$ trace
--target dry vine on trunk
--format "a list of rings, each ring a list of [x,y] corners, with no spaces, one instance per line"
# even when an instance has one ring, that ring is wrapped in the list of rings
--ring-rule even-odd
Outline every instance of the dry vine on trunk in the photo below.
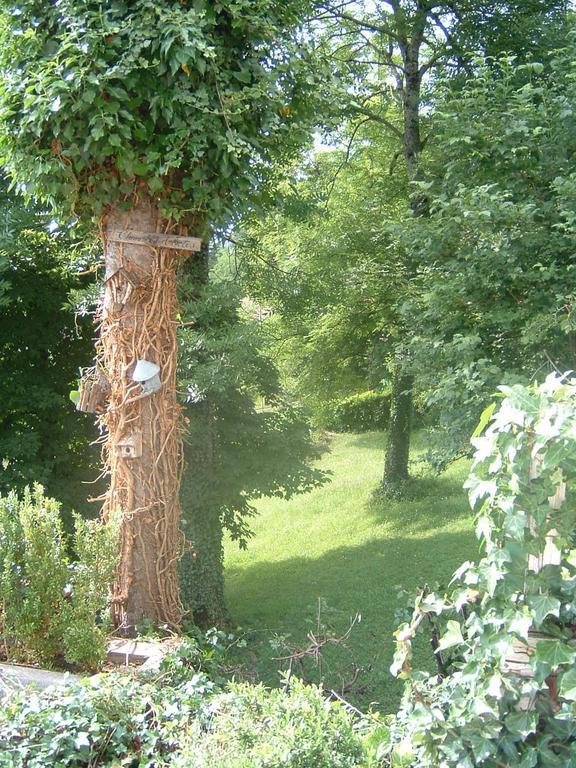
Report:
[[[182,450],[180,408],[176,399],[177,329],[176,266],[183,253],[173,249],[131,242],[120,242],[117,233],[167,233],[172,229],[151,201],[141,201],[127,211],[112,211],[105,222],[104,241],[106,276],[104,295],[100,312],[100,336],[97,349],[97,366],[111,384],[108,405],[99,420],[105,429],[103,450],[105,470],[110,476],[110,486],[104,500],[103,517],[107,518],[113,509],[121,510],[120,560],[113,590],[114,625],[127,634],[133,634],[137,624],[145,620],[177,627],[181,617],[177,564],[181,549],[179,488],[182,469]],[[159,381],[149,374],[158,369]]]

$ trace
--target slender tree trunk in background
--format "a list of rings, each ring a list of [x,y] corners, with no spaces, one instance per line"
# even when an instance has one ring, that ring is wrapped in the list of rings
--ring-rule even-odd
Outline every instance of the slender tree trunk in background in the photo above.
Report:
[[[388,432],[382,489],[383,495],[396,496],[401,495],[409,474],[408,469],[411,438],[413,399],[412,392],[414,380],[404,361],[396,361],[393,368],[390,423]],[[422,74],[419,63],[419,53],[423,41],[426,18],[424,11],[415,21],[413,32],[410,39],[400,33],[398,42],[403,61],[403,79],[398,81],[397,86],[401,100],[403,117],[403,151],[409,182],[417,181],[420,155],[422,148],[420,125],[420,110]],[[410,208],[415,218],[427,214],[427,201],[419,194],[413,193],[410,202]]]
[[[179,625],[181,616],[177,565],[181,550],[179,489],[182,461],[180,410],[176,397],[176,369],[177,357],[176,334],[176,268],[179,254],[173,250],[118,242],[111,234],[124,230],[148,233],[165,232],[166,226],[156,206],[148,201],[141,201],[130,210],[110,212],[105,223],[104,240],[106,279],[101,311],[98,362],[111,387],[108,407],[101,420],[108,431],[104,451],[110,483],[103,510],[105,520],[115,509],[121,512],[120,559],[113,591],[113,617],[115,626],[128,635],[134,634],[136,625],[147,619],[157,624]],[[137,360],[145,360],[160,366],[160,389],[147,395],[141,384],[132,378]]]
[[[215,453],[214,414],[210,400],[205,399],[186,407],[188,427],[184,445],[185,470],[183,475],[181,493],[183,528],[186,540],[185,551],[180,564],[180,579],[182,602],[196,625],[204,628],[224,625],[228,618],[224,599],[223,530],[220,507],[216,499],[214,472]],[[204,247],[194,260],[189,260],[183,268],[192,279],[193,295],[185,298],[194,298],[209,281],[209,253]]]
[[[383,481],[383,490],[385,494],[391,496],[402,495],[403,487],[410,476],[408,471],[412,421],[412,400],[413,376],[402,372],[402,368],[397,365],[393,373],[388,440]]]

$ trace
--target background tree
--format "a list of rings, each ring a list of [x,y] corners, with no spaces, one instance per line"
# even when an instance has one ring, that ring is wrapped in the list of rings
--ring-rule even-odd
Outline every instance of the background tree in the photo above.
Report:
[[[429,219],[398,233],[404,247],[429,255],[418,271],[411,300],[405,304],[406,321],[410,318],[413,330],[411,348],[429,404],[438,412],[439,424],[434,437],[432,459],[440,466],[468,449],[467,440],[477,414],[499,383],[526,383],[533,378],[540,380],[549,370],[574,368],[574,299],[576,288],[573,260],[575,238],[573,208],[574,192],[573,158],[576,146],[573,115],[576,96],[568,64],[573,46],[548,52],[549,63],[518,63],[514,58],[482,65],[457,95],[447,92],[437,111],[435,157],[430,159],[424,182],[432,203]]]
[[[433,85],[436,73],[453,68],[456,73],[468,72],[470,53],[498,50],[501,45],[525,51],[542,49],[548,27],[564,17],[567,3],[534,1],[529,4],[513,2],[507,3],[429,2],[425,0],[384,0],[370,6],[368,10],[340,3],[324,3],[321,17],[326,23],[335,22],[330,34],[337,40],[336,51],[340,59],[352,63],[364,76],[355,101],[349,111],[361,120],[371,119],[397,139],[399,156],[403,157],[408,179],[412,184],[419,179],[422,150],[431,138],[423,133],[423,108],[430,112]],[[391,372],[392,386],[391,414],[383,481],[383,491],[392,495],[400,494],[408,476],[408,470],[414,378],[415,373],[406,344],[398,344]],[[428,197],[421,188],[413,187],[408,199],[411,215],[416,221],[428,214]],[[424,258],[412,250],[405,255],[405,267],[409,281]],[[519,24],[526,36],[519,41],[509,31],[518,31]],[[390,118],[391,103],[396,105],[397,119]],[[410,334],[407,326],[402,340]]]
[[[273,157],[302,142],[313,95],[321,90],[322,72],[310,69],[308,38],[295,32],[307,4],[272,0],[247,5],[239,0],[206,4],[203,0],[185,3],[118,0],[105,6],[73,0],[40,7],[35,0],[3,1],[1,151],[9,172],[31,192],[67,210],[97,221],[104,240],[106,279],[100,321],[99,368],[112,388],[102,422],[107,431],[107,465],[111,479],[104,512],[118,506],[123,510],[121,558],[114,594],[115,622],[130,633],[143,617],[176,625],[180,617],[177,568],[179,541],[180,412],[176,399],[176,274],[178,251],[136,244],[120,244],[115,233],[121,230],[206,236],[208,224],[226,216],[260,180]],[[139,358],[159,365],[162,388],[149,397],[132,377]],[[122,456],[125,439],[142,446],[142,455],[129,458]]]
[[[345,398],[371,390],[383,390],[389,385],[388,360],[394,352],[399,328],[397,304],[405,289],[405,271],[392,248],[393,242],[386,226],[407,214],[407,180],[401,166],[388,171],[395,150],[393,138],[381,132],[374,122],[355,127],[350,150],[335,148],[323,151],[298,169],[296,181],[282,185],[264,218],[256,214],[244,220],[233,254],[243,279],[244,290],[257,301],[274,311],[265,323],[272,352],[294,397],[305,406],[316,426],[334,428],[334,412]]]
[[[279,353],[298,394],[317,411],[331,409],[330,401],[363,387],[382,385],[383,380],[393,380],[393,401],[385,476],[385,491],[397,495],[407,478],[412,397],[428,391],[430,405],[435,403],[423,345],[419,355],[410,340],[420,319],[417,296],[427,285],[419,276],[435,258],[434,248],[417,235],[443,185],[442,163],[452,155],[452,145],[442,139],[438,113],[443,85],[449,82],[455,108],[462,85],[477,72],[476,55],[488,55],[508,45],[519,61],[538,53],[550,58],[549,42],[565,39],[567,20],[564,4],[537,2],[529,5],[506,3],[481,6],[442,4],[384,2],[362,15],[357,6],[325,7],[324,17],[338,43],[337,59],[353,66],[364,77],[347,109],[348,122],[338,136],[345,149],[321,153],[315,162],[299,167],[304,179],[285,184],[265,220],[260,217],[246,224],[246,238],[239,253],[245,257],[248,272],[247,289],[281,312]],[[435,184],[418,184],[435,158]],[[469,403],[468,414],[473,420],[477,402]],[[446,420],[454,410],[444,401]],[[450,142],[456,142],[457,125],[455,120]]]

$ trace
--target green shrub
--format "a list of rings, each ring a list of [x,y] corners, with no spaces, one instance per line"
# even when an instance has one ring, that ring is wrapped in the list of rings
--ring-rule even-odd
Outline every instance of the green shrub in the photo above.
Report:
[[[329,418],[328,428],[338,432],[362,432],[387,429],[390,410],[390,391],[379,392],[370,390],[346,398],[335,403]]]
[[[14,492],[0,499],[0,638],[9,658],[53,664],[60,659],[92,669],[97,668],[106,655],[106,611],[109,589],[116,563],[116,525],[105,526],[96,521],[87,522],[75,515],[73,540],[68,542],[63,530],[60,514],[60,504],[45,496],[42,487],[38,485],[32,490],[26,489],[21,498]],[[71,562],[68,552],[69,542],[78,559]]]
[[[319,688],[305,685],[296,679],[291,679],[289,692],[245,684],[231,685],[228,692],[215,698],[211,704],[212,716],[209,729],[205,730],[199,720],[192,723],[181,753],[173,762],[174,768],[294,768],[348,768],[365,764],[363,747],[360,738],[354,731],[351,719],[341,704],[326,700]]]
[[[294,679],[289,693],[246,684],[230,686],[226,693],[219,690],[201,670],[175,682],[162,672],[156,681],[150,682],[120,674],[107,675],[38,693],[19,694],[0,710],[0,768],[96,768],[100,766],[126,766],[132,768],[289,768],[349,768],[366,765],[364,745],[353,721],[343,706],[326,700],[318,688],[306,686]]]

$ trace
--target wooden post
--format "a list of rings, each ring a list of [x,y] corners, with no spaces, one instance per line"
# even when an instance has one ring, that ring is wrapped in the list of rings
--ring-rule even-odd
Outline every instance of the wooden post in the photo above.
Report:
[[[511,653],[504,660],[502,670],[507,673],[520,677],[533,677],[533,671],[530,661],[539,640],[548,639],[545,634],[533,629],[529,629],[527,643],[514,639]],[[561,561],[561,551],[556,545],[555,540],[558,536],[556,529],[551,529],[546,539],[544,550],[537,556],[527,555],[527,570],[538,574],[547,565],[559,565]],[[566,482],[560,482],[554,495],[548,498],[551,512],[560,508],[566,497]],[[532,461],[530,469],[530,480],[538,477],[541,460],[537,455]],[[533,708],[535,704],[535,699],[526,697],[520,701],[518,707],[519,711],[527,711]],[[555,680],[547,681],[552,697],[555,689]],[[528,523],[531,529],[533,528],[533,520],[529,517]]]

